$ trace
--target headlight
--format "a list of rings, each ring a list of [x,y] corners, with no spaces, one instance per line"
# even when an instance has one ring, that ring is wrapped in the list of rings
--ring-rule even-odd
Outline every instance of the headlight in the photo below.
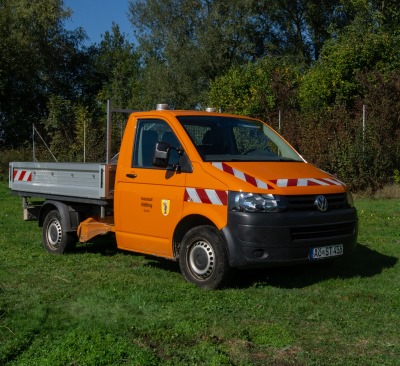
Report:
[[[275,196],[271,194],[242,193],[236,192],[232,192],[233,198],[230,209],[242,212],[278,212],[282,211],[286,208],[284,202],[279,196]]]

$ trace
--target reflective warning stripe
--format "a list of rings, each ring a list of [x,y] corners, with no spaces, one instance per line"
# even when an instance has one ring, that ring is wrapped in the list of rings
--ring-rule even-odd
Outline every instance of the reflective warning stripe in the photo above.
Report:
[[[301,178],[299,179],[284,179],[270,180],[269,182],[273,183],[279,187],[294,187],[317,186],[341,185],[343,185],[338,180],[331,178]]]
[[[197,203],[201,203],[217,205],[227,205],[228,199],[228,193],[227,191],[207,189],[193,188],[186,188],[184,198],[185,201]]]
[[[323,178],[323,180],[329,183],[332,183],[334,185],[345,185],[344,183],[336,179],[330,178]]]
[[[316,186],[343,185],[343,183],[336,179],[332,178],[301,178],[268,180],[267,182],[258,179],[232,167],[224,162],[212,162],[212,165],[220,170],[232,175],[238,178],[259,188],[268,189],[274,189],[274,187],[270,185],[273,184],[279,187],[297,187]]]
[[[212,165],[220,170],[230,174],[250,184],[259,188],[268,189],[273,189],[273,187],[272,187],[265,182],[258,179],[232,167],[225,163],[221,162],[212,162]]]
[[[14,181],[18,181],[31,182],[32,180],[32,172],[28,170],[26,170],[14,169],[13,173],[13,177]]]

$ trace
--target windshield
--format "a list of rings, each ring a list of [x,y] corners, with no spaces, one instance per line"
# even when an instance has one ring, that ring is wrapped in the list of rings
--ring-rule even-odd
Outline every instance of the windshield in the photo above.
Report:
[[[204,161],[295,161],[299,162],[303,160],[282,138],[267,125],[259,121],[231,117],[213,116],[178,116],[177,118],[190,137]]]

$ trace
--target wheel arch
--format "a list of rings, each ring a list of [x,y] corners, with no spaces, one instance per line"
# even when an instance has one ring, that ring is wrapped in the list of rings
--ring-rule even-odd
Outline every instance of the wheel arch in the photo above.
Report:
[[[44,220],[50,211],[57,210],[60,214],[62,227],[63,227],[65,232],[76,232],[79,224],[79,217],[78,212],[74,210],[71,206],[66,203],[58,201],[51,200],[47,200],[42,206],[39,213],[38,224],[39,227],[43,227]]]
[[[193,228],[199,226],[207,225],[215,227],[218,230],[217,226],[209,219],[204,216],[196,214],[192,214],[185,217],[179,222],[175,229],[173,237],[173,255],[176,260],[179,256],[179,249],[183,238],[188,231]],[[225,239],[224,235],[220,232],[222,237]]]

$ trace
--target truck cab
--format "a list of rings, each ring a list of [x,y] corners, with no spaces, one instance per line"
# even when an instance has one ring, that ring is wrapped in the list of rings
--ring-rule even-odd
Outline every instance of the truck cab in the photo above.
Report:
[[[307,162],[276,132],[262,121],[247,117],[211,112],[164,110],[132,113],[128,119],[119,154],[114,189],[114,227],[118,248],[178,260],[182,273],[187,280],[205,288],[221,287],[229,278],[231,268],[261,267],[323,261],[350,254],[357,244],[358,219],[351,195],[344,183]]]

